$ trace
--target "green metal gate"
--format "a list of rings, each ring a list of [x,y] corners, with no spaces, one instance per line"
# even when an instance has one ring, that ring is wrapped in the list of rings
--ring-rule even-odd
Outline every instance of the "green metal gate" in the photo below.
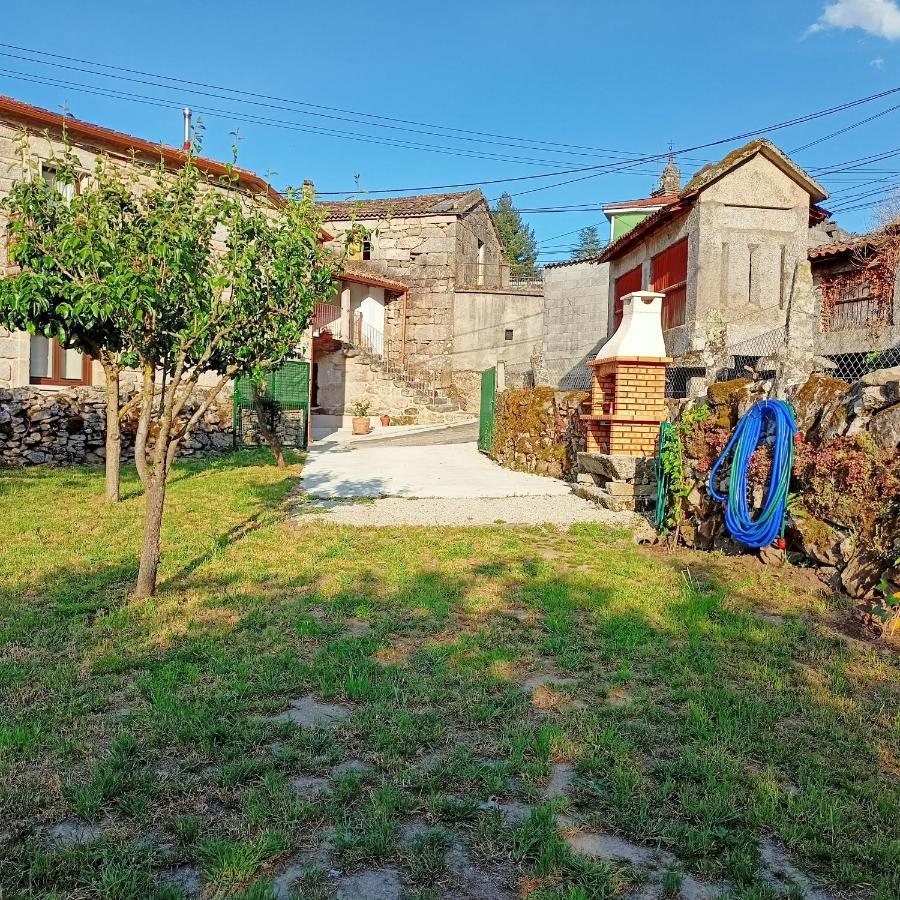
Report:
[[[305,449],[308,441],[309,422],[310,363],[300,360],[289,360],[266,375],[263,381],[261,392],[269,427],[279,438],[284,448]],[[242,376],[235,380],[233,424],[235,448],[262,446],[263,442],[260,435],[253,403],[252,383],[249,376]]]
[[[484,453],[490,453],[494,434],[495,402],[497,373],[496,366],[482,372],[481,377],[481,394],[479,426],[478,449]]]

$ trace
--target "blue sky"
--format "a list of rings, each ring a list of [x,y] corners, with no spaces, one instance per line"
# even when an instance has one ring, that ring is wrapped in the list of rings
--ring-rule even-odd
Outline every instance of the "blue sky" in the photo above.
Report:
[[[227,159],[235,128],[240,130],[240,164],[270,177],[278,187],[312,178],[319,191],[348,192],[356,185],[372,190],[492,181],[609,163],[628,154],[644,156],[691,147],[900,86],[900,7],[895,0],[757,0],[742,4],[689,0],[679,3],[632,0],[628,2],[464,0],[453,2],[246,2],[188,3],[83,2],[74,15],[71,4],[48,0],[42,4],[8,3],[3,13],[0,43],[387,118],[376,120],[295,105],[278,109],[200,95],[120,79],[53,67],[9,56],[31,56],[0,46],[0,92],[55,110],[66,104],[72,115],[155,140],[180,144],[182,104],[225,111],[205,114],[205,154]],[[483,186],[489,199],[508,189],[522,209],[588,204],[589,211],[529,214],[546,261],[564,258],[578,227],[596,223],[607,236],[600,203],[647,195],[662,164],[654,161],[556,186],[578,174]],[[900,147],[900,108],[795,155],[804,167],[815,169]],[[900,156],[821,178],[847,207],[880,199],[878,194],[855,198],[900,183]],[[900,103],[900,94],[769,135],[788,152]],[[686,175],[730,149],[727,145],[679,155],[678,162]],[[163,106],[88,93],[72,86],[76,83],[152,97]],[[855,231],[867,228],[875,210],[871,207],[841,213],[838,220]],[[429,150],[324,135],[325,128],[380,141],[423,143]],[[237,120],[239,116],[277,119],[293,128]],[[390,118],[425,124],[403,126]]]

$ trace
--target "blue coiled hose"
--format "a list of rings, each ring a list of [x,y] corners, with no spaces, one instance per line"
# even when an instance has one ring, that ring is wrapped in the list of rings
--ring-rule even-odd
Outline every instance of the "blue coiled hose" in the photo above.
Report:
[[[770,545],[782,535],[793,461],[795,435],[797,430],[792,409],[786,402],[778,400],[766,400],[754,404],[740,420],[725,449],[712,468],[708,482],[709,493],[715,500],[726,503],[726,525],[733,538],[748,547],[761,548]],[[758,446],[767,418],[772,420],[774,425],[774,439],[772,465],[768,490],[758,517],[754,521],[749,507],[748,470],[751,456]],[[727,497],[718,493],[715,484],[718,471],[733,451]]]

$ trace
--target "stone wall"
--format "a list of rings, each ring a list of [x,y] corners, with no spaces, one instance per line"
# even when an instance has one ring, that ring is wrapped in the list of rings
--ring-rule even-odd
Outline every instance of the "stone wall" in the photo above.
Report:
[[[410,369],[425,369],[442,384],[449,384],[449,354],[452,348],[452,312],[457,242],[455,216],[438,216],[359,220],[360,224],[372,231],[370,265],[372,269],[410,286],[405,304],[401,301],[386,305],[384,335],[393,347],[405,346]],[[343,234],[351,225],[346,221],[325,222],[326,229],[336,237],[331,247],[339,254],[343,247]]]
[[[704,189],[690,211],[652,233],[649,237],[610,263],[610,298],[617,277],[639,265],[643,267],[643,286],[650,287],[653,256],[685,237],[688,241],[688,273],[685,324],[666,332],[668,354],[678,356],[705,349],[711,332],[724,326],[729,345],[772,331],[786,323],[788,303],[799,266],[807,264],[809,203],[807,192],[766,158],[758,154]]]
[[[102,390],[87,387],[48,391],[29,388],[0,389],[0,466],[99,464],[105,459],[105,396]],[[228,390],[223,390],[180,450],[182,456],[200,456],[231,450],[233,445],[232,393]],[[137,413],[125,418],[122,424],[122,458],[133,458]],[[184,411],[185,418],[190,416],[200,402],[198,397],[189,401]],[[126,401],[131,393],[125,388],[122,399]]]
[[[459,217],[456,229],[456,244],[455,265],[456,285],[463,288],[475,286],[478,276],[478,250],[480,241],[484,248],[481,268],[482,276],[482,286],[489,288],[502,287],[503,258],[501,245],[488,208],[487,203],[477,203]]]
[[[856,598],[872,599],[882,576],[900,583],[900,392],[900,367],[873,373],[853,385],[825,375],[814,375],[788,397],[795,409],[799,433],[791,489],[794,496],[787,519],[788,554],[807,565],[816,565],[820,579]],[[711,413],[703,421],[691,426],[682,438],[685,467],[683,516],[677,533],[680,541],[695,548],[740,552],[725,528],[723,507],[710,498],[706,483],[711,467],[722,451],[739,417],[764,395],[762,386],[744,379],[712,386],[705,401]],[[754,454],[749,471],[755,509],[761,504],[769,470],[769,451],[764,445]],[[727,471],[718,489],[727,491]]]
[[[587,385],[588,374],[584,362],[594,357],[608,337],[611,326],[609,319],[609,264],[583,262],[552,265],[544,269],[544,296],[543,353],[550,383],[565,388],[579,380],[578,388]]]
[[[11,118],[7,121],[0,121],[0,198],[7,196],[15,181],[21,181],[34,166],[39,170],[50,160],[64,152],[65,148],[61,133],[46,129],[24,132],[21,123]],[[79,168],[83,178],[89,177],[101,157],[134,177],[135,189],[140,192],[155,183],[153,171],[159,159],[131,155],[121,149],[80,138],[74,139],[69,133],[70,149],[79,162]],[[29,383],[30,353],[30,338],[26,332],[11,333],[0,327],[0,388],[26,387]],[[7,272],[8,258],[6,244],[7,220],[0,210],[0,278]],[[102,370],[95,360],[92,369],[92,385],[102,384]],[[211,179],[209,190],[229,192],[233,189]],[[224,250],[223,235],[217,234],[212,241],[217,250]],[[239,184],[234,190],[244,190]]]
[[[571,480],[575,478],[578,453],[585,449],[586,430],[579,416],[582,405],[589,395],[582,391],[560,391],[546,387],[507,390],[497,396],[494,437],[491,455],[499,464],[511,469]]]
[[[544,300],[541,289],[532,290],[456,289],[454,301],[453,320],[452,369],[464,371],[482,371],[502,361],[510,368],[528,365],[536,347],[540,348],[542,341]]]
[[[369,266],[386,276],[410,285],[405,303],[398,301],[387,305],[384,334],[394,348],[404,343],[409,369],[433,380],[441,388],[452,383],[452,354],[454,337],[454,291],[457,285],[465,287],[477,269],[479,240],[484,244],[484,287],[500,287],[501,265],[501,248],[486,202],[478,202],[461,215],[393,216],[381,219],[360,217],[357,222],[372,233]],[[344,247],[343,233],[350,227],[350,221],[329,219],[323,226],[336,237],[330,246],[340,254]]]

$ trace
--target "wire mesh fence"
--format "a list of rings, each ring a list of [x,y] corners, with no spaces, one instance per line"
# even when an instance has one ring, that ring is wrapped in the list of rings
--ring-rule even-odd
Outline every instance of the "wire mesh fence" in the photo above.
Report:
[[[591,389],[592,377],[592,373],[589,367],[585,364],[581,364],[573,369],[562,377],[559,382],[559,388],[563,390],[575,390],[588,391]]]
[[[786,327],[782,326],[757,336],[729,345],[723,355],[726,362],[713,372],[684,358],[676,358],[666,373],[666,398],[683,399],[702,395],[710,381],[722,382],[740,378],[747,378],[774,383],[778,377],[778,359],[785,349],[788,338]],[[900,365],[900,346],[877,351],[822,355],[816,357],[816,369],[848,382],[852,383],[875,371]]]
[[[854,382],[875,371],[900,365],[900,346],[880,351],[839,354],[826,357],[835,367],[828,369],[829,373],[835,377],[850,382]]]

